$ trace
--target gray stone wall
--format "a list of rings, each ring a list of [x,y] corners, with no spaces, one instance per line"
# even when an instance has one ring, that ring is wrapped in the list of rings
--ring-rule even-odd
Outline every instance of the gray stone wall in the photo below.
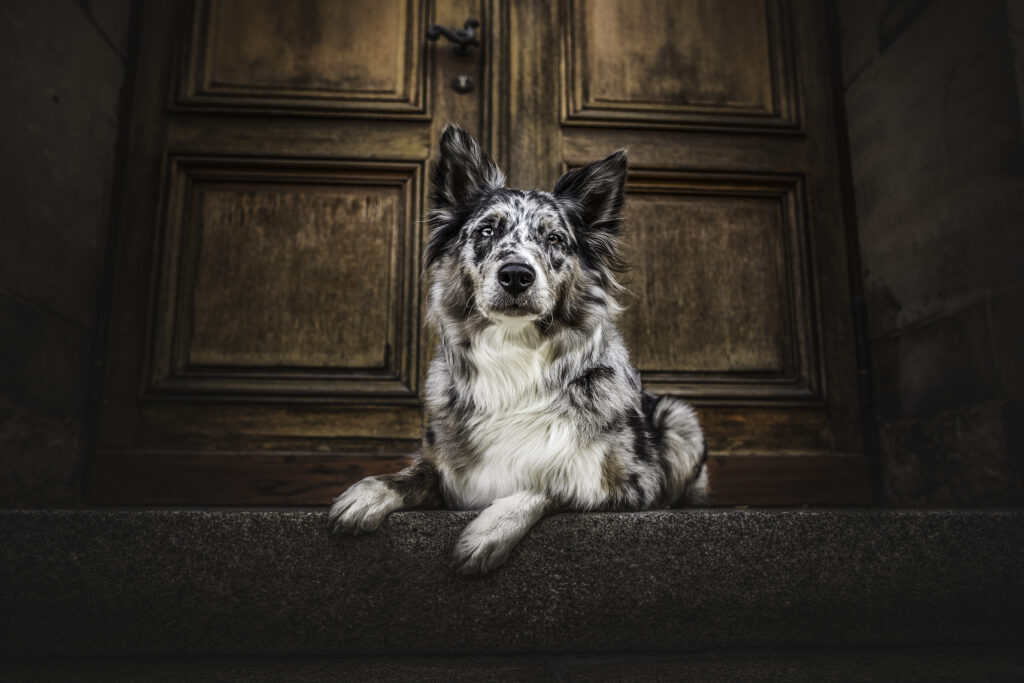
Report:
[[[1023,32],[1011,30],[1011,20],[1022,26],[1021,0],[838,0],[842,70],[878,426],[880,435],[885,502],[900,505],[1000,505],[1022,503],[1024,388],[1024,141],[1021,113]]]
[[[0,153],[5,173],[0,188],[3,225],[0,234],[0,468],[0,505],[68,505],[79,500],[90,362],[96,326],[99,284],[107,247],[131,0],[6,0],[0,10]]]

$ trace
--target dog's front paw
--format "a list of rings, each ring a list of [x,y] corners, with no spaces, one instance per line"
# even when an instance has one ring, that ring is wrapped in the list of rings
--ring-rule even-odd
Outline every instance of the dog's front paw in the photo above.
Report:
[[[335,500],[330,510],[328,519],[331,530],[337,533],[347,533],[356,534],[372,531],[379,527],[387,515],[401,507],[402,501],[401,497],[383,482],[374,477],[368,477],[354,484]]]
[[[452,567],[457,573],[469,575],[487,573],[504,564],[518,539],[512,538],[496,529],[479,528],[474,522],[463,533],[458,540],[454,549]]]

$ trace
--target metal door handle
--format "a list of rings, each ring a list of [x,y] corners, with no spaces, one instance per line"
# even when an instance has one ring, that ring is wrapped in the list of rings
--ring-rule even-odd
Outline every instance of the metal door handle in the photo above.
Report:
[[[470,46],[480,46],[476,29],[480,27],[480,22],[474,18],[468,18],[462,29],[453,29],[436,24],[429,25],[426,35],[428,40],[435,41],[442,36],[454,44],[454,52],[460,56],[468,54]]]

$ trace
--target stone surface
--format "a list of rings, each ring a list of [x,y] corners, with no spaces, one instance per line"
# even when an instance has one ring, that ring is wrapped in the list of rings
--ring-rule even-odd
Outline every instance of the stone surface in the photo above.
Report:
[[[0,338],[0,395],[40,413],[61,418],[81,419],[84,407],[92,332],[53,315],[24,300],[10,296],[0,290]]]
[[[994,345],[994,361],[999,370],[999,380],[1003,394],[1007,396],[1024,396],[1024,286],[1019,286],[1004,292],[993,298],[991,305],[991,320]]]
[[[843,87],[848,86],[867,66],[877,56],[879,48],[879,40],[877,23],[888,0],[836,0],[835,4],[840,21],[837,33],[840,41]]]
[[[1005,402],[1003,419],[1006,438],[1008,460],[1014,464],[1018,471],[1024,471],[1024,397]]]
[[[78,0],[81,5],[110,44],[121,58],[125,60],[127,49],[127,36],[130,19],[132,0]]]
[[[0,74],[0,92],[6,105],[0,111],[0,154],[8,168],[17,169],[0,184],[0,205],[4,206],[6,230],[0,231],[0,287],[89,329],[95,320],[97,284],[108,230],[124,64],[78,3],[68,0],[49,4],[19,0],[5,3],[0,20],[0,39],[5,67]]]
[[[0,18],[0,154],[7,171],[0,186],[0,207],[4,215],[0,236],[0,459],[5,477],[0,484],[0,505],[60,505],[75,501],[77,474],[83,463],[82,448],[90,359],[95,333],[98,288],[107,248],[117,141],[120,130],[121,98],[130,0],[62,0],[42,3],[25,0],[4,2]]]
[[[993,356],[988,320],[988,305],[980,304],[936,320],[928,325],[909,329],[900,334],[876,340],[872,344],[874,363],[878,371],[876,382],[878,416],[882,422],[902,417],[920,418],[934,415],[942,411],[976,404],[991,400],[999,395],[1000,372]]]
[[[383,654],[438,655],[561,652],[674,652],[718,649],[900,646],[1022,642],[1020,616],[1024,607],[1024,511],[693,510],[640,513],[564,514],[542,520],[496,574],[475,578],[456,576],[448,566],[452,544],[473,513],[396,512],[380,531],[365,536],[337,538],[327,535],[325,511],[0,511],[0,657],[104,656],[109,657],[253,656],[280,657]]]
[[[85,683],[127,680],[144,682],[217,681],[279,682],[283,680],[420,681],[479,682],[516,680],[673,682],[681,681],[740,683],[760,681],[889,683],[893,681],[939,683],[994,683],[1024,679],[1024,656],[1020,648],[1001,646],[947,646],[939,648],[795,650],[745,652],[729,651],[667,655],[651,654],[547,655],[434,657],[369,657],[294,659],[263,658],[231,659],[218,658],[137,660],[80,659],[0,663],[0,679],[14,681],[74,680]]]
[[[865,302],[885,502],[894,505],[1003,505],[1024,503],[1024,469],[1020,465],[1018,428],[1011,422],[1012,404],[1022,396],[1020,350],[1023,346],[1024,231],[1019,228],[1024,209],[1024,130],[1021,117],[1024,85],[1020,27],[1024,12],[1022,0],[984,0],[968,3],[951,0],[837,1],[855,208],[863,267]]]
[[[1003,404],[997,400],[986,403],[944,410],[924,418],[904,418],[880,421],[880,438],[886,457],[884,463],[885,500],[898,500],[910,505],[927,505],[968,506],[982,501],[991,506],[1019,505],[1024,503],[1024,491],[1021,486],[1021,464],[1008,447],[1005,437]]]
[[[0,473],[0,504],[10,506],[71,505],[75,503],[81,479],[79,454],[81,441],[78,421],[71,418],[59,419],[24,410],[0,396]]]
[[[965,3],[933,2],[900,34],[899,38],[849,85],[845,94],[855,198],[863,261],[870,335],[875,338],[968,305],[996,290],[1020,282],[1019,260],[1024,244],[1018,225],[1024,206],[1019,170],[1024,152],[1013,70],[1007,47],[1003,4],[995,0]]]

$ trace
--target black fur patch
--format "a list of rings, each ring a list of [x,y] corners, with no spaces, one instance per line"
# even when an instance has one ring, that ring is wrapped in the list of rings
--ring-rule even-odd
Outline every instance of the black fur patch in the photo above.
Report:
[[[627,268],[619,253],[619,238],[621,234],[621,212],[627,169],[626,154],[621,150],[601,160],[568,172],[559,179],[554,188],[554,196],[561,201],[566,214],[573,218],[579,232],[585,236],[580,242],[579,255],[587,268],[602,273],[599,264],[613,272],[624,272]]]
[[[392,490],[402,497],[404,506],[439,506],[443,504],[439,483],[440,479],[438,471],[433,464],[424,460],[420,460],[412,466],[396,474],[382,476],[381,480]]]
[[[578,388],[583,395],[587,400],[592,402],[597,398],[597,394],[599,382],[604,379],[610,379],[614,377],[615,373],[614,369],[608,366],[598,365],[591,368],[570,382],[571,387]]]
[[[443,305],[446,312],[456,320],[463,321],[469,318],[472,314],[474,310],[474,303],[473,284],[470,278],[466,274],[459,278],[459,283],[457,287],[453,287],[446,292],[443,299]]]
[[[633,434],[633,451],[638,460],[642,462],[650,462],[656,455],[654,440],[649,427],[650,423],[641,410],[637,409],[629,414],[628,419],[629,426]]]
[[[494,244],[494,238],[482,235],[479,232],[472,237],[473,243],[473,264],[477,266],[485,259],[492,248]]]

